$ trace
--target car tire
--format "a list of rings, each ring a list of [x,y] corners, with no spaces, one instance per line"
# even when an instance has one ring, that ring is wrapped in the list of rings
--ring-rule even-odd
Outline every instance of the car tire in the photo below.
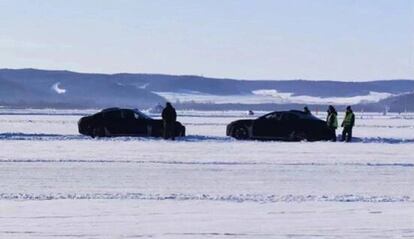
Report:
[[[241,140],[245,140],[249,138],[249,136],[247,128],[243,126],[240,126],[236,127],[233,131],[233,132],[232,136],[237,139]]]
[[[106,136],[105,128],[103,127],[96,127],[98,128],[94,128],[92,135],[92,138],[98,137],[102,137]]]
[[[290,134],[289,138],[290,140],[291,141],[302,141],[307,140],[307,137],[305,132],[301,131],[298,132],[294,131]]]

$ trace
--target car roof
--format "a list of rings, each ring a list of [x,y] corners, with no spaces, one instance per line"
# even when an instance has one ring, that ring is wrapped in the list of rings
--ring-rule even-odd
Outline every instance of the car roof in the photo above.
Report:
[[[142,114],[142,112],[135,108],[135,109],[126,108],[112,107],[111,108],[107,108],[100,111],[103,112],[115,111],[120,110],[128,110],[136,112],[141,112]]]
[[[112,108],[107,108],[100,111],[103,112],[107,112],[116,110],[120,110],[120,108],[116,107],[110,107]]]
[[[321,120],[320,119],[313,115],[308,113],[303,112],[305,111],[295,110],[290,110],[288,111],[274,111],[267,114],[266,115],[272,114],[275,113],[290,113],[298,116],[303,119],[317,120]]]
[[[107,108],[102,110],[98,113],[104,113],[113,111],[126,110],[132,111],[136,113],[142,117],[145,118],[151,119],[151,117],[142,112],[136,108],[134,109],[127,108],[111,107],[112,108]]]

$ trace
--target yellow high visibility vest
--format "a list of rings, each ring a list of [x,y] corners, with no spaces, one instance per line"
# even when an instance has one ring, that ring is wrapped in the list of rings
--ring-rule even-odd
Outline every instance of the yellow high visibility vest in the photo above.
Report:
[[[353,126],[353,122],[354,114],[351,112],[346,114],[344,119],[343,122],[343,126],[346,127],[351,127]]]

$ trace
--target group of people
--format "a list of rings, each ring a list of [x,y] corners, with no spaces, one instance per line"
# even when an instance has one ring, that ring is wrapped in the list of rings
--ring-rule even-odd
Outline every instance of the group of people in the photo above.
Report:
[[[355,116],[351,108],[351,106],[347,106],[345,116],[343,121],[341,125],[343,127],[342,136],[341,140],[343,141],[350,142],[352,139],[352,130],[354,126],[355,122]],[[328,128],[331,130],[331,139],[332,141],[336,141],[337,137],[336,136],[336,130],[338,127],[337,112],[335,108],[331,105],[328,107],[327,114],[327,118],[326,120]]]
[[[347,106],[344,119],[341,125],[343,128],[341,140],[343,141],[350,142],[352,139],[352,130],[354,126],[355,122],[355,116],[352,110],[351,106]],[[335,142],[337,140],[336,131],[338,127],[337,112],[333,105],[329,105],[327,112],[327,117],[326,119],[327,125],[331,132],[331,140]],[[311,114],[311,112],[307,106],[305,106],[304,109],[304,113],[309,114]]]

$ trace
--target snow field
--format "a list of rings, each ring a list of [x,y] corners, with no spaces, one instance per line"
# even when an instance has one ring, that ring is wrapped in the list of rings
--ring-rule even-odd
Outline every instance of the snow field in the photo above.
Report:
[[[0,116],[0,238],[414,238],[414,138],[414,120],[408,116],[369,114],[357,119],[354,134],[358,138],[355,143],[309,142],[278,142],[237,141],[225,136],[225,127],[230,122],[244,116],[244,112],[180,112],[179,120],[186,125],[188,137],[172,142],[159,139],[125,138],[93,139],[78,135],[76,123],[83,112],[37,112],[33,110],[16,114],[7,113]]]

